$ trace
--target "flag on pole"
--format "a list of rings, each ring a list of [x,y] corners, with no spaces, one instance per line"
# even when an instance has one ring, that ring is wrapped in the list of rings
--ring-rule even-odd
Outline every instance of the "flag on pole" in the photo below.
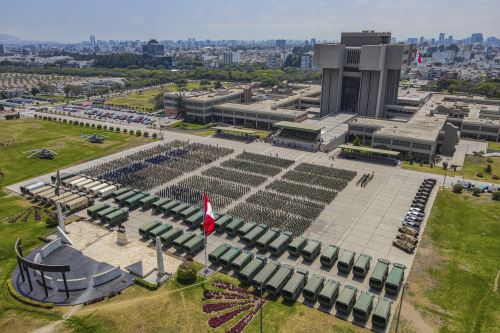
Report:
[[[59,171],[58,169],[57,171],[55,185],[55,195],[58,196],[59,196],[59,194],[61,182]]]
[[[417,63],[420,64],[422,63],[422,59],[420,54],[418,50],[417,49],[416,56],[415,58]]]
[[[208,197],[206,193],[205,192],[203,196],[204,200],[204,210],[205,216],[203,224],[204,231],[206,236],[210,235],[214,230],[215,228],[215,220],[214,215],[211,204]]]

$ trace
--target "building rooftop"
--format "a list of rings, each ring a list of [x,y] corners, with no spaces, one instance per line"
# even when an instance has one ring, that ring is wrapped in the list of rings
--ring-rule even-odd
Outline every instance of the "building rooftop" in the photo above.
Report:
[[[281,121],[273,124],[274,127],[289,129],[302,131],[309,132],[320,132],[323,127],[302,123],[298,123],[286,121]]]

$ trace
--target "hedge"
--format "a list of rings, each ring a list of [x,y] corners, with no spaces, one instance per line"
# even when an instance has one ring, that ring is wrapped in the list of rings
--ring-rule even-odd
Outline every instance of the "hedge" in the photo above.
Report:
[[[133,282],[134,280],[134,283],[149,290],[153,291],[158,289],[158,285],[147,281],[139,277],[134,277]]]
[[[54,304],[48,302],[46,303],[33,300],[18,293],[17,291],[12,284],[11,278],[7,279],[7,287],[9,292],[12,297],[23,304],[39,308],[47,309],[51,309],[54,308]]]

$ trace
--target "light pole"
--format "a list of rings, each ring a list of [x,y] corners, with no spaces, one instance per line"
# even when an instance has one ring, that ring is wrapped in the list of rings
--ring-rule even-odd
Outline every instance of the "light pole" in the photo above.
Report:
[[[262,333],[263,331],[263,306],[262,302],[263,296],[263,285],[261,282],[260,287],[260,332]]]
[[[398,315],[397,319],[395,332],[398,333],[399,324],[401,311],[402,306],[403,302],[403,298],[405,290],[405,289],[409,287],[409,283],[407,282],[403,284],[402,292],[401,297],[400,304],[399,308]]]

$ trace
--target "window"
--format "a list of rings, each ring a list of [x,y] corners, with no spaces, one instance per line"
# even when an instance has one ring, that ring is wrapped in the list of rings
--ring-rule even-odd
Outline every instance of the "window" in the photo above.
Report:
[[[392,144],[395,145],[403,147],[410,147],[411,145],[412,144],[408,141],[398,140],[394,140],[393,139]]]

